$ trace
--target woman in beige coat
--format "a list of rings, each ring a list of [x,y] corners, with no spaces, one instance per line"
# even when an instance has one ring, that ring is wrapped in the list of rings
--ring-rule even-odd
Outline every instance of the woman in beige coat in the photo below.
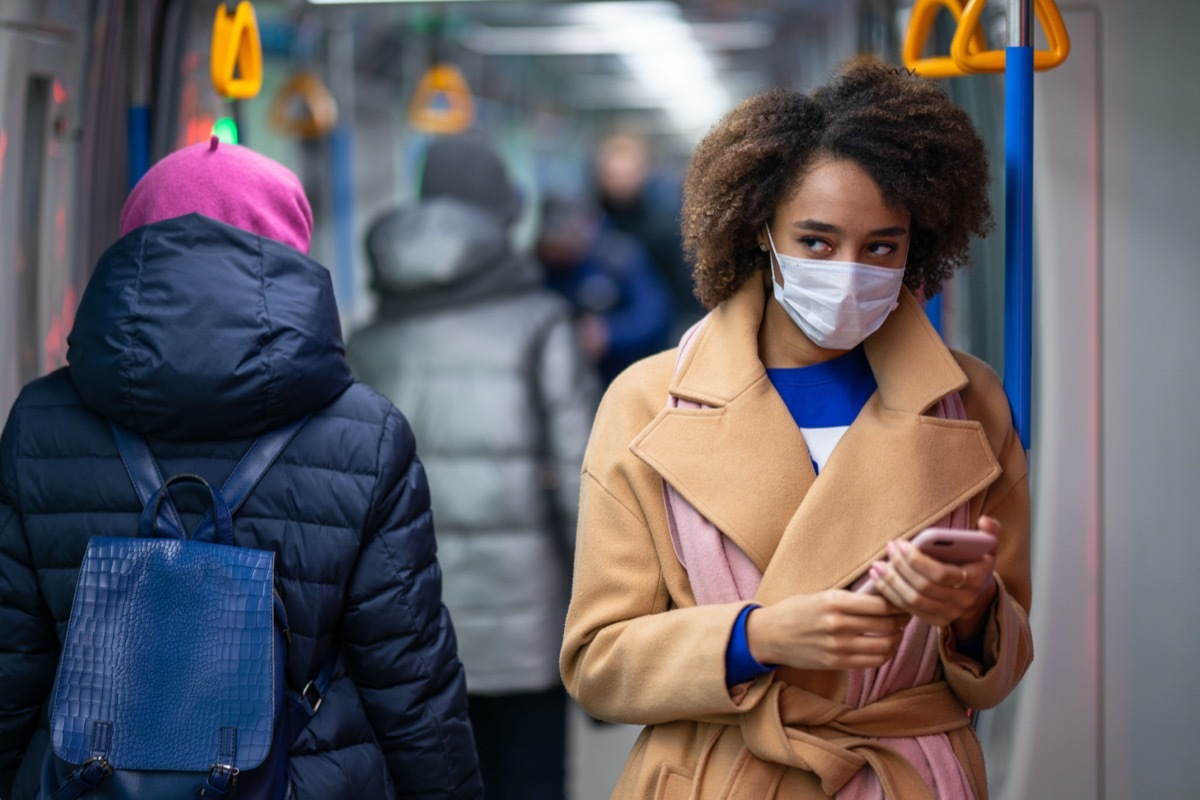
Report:
[[[568,690],[592,715],[645,726],[612,796],[616,798],[883,798],[987,798],[985,770],[967,710],[994,707],[1014,688],[1030,662],[1029,498],[1025,458],[1002,386],[989,366],[944,346],[915,296],[933,296],[965,258],[970,236],[990,230],[987,154],[969,119],[934,84],[871,59],[858,59],[812,96],[781,89],[751,98],[730,112],[696,148],[686,184],[683,228],[700,299],[713,311],[673,350],[635,364],[614,382],[601,405],[585,459],[574,587],[560,665]],[[960,567],[917,552],[907,541],[930,525],[979,528],[997,537],[994,553]],[[876,593],[849,591],[870,577]]]

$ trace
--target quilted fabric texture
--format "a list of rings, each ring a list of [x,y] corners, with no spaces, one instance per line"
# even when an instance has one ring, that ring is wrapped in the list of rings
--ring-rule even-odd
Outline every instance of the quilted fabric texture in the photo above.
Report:
[[[58,757],[77,765],[89,759],[94,722],[111,725],[110,764],[119,769],[205,771],[218,759],[218,733],[223,728],[237,728],[237,755],[234,766],[244,770],[258,766],[268,754],[273,734],[274,708],[273,554],[265,551],[187,540],[97,537],[91,541],[81,567],[56,686],[52,719],[53,746]]]
[[[41,764],[51,740],[47,710],[77,578],[90,536],[132,536],[142,509],[121,461],[106,417],[145,435],[164,476],[191,471],[220,487],[259,433],[311,413],[310,419],[256,487],[233,520],[235,545],[274,552],[277,585],[291,628],[285,668],[290,687],[301,688],[338,648],[344,660],[318,712],[292,747],[288,766],[295,800],[343,798],[477,798],[482,796],[454,630],[443,605],[428,487],[411,430],[401,413],[383,398],[352,380],[342,352],[329,271],[293,249],[193,215],[140,228],[111,247],[101,259],[81,301],[72,335],[71,365],[25,386],[0,434],[0,676],[0,798],[24,800],[35,797]],[[176,505],[190,531],[210,505],[206,494],[180,491]]]

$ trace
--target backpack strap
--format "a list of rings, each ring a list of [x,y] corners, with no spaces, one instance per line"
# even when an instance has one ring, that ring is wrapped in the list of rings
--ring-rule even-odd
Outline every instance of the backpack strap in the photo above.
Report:
[[[144,508],[163,484],[164,480],[146,438],[142,435],[125,427],[114,420],[110,420],[110,426],[123,463],[137,495]],[[163,501],[165,516],[161,526],[164,534],[174,538],[186,538],[186,534],[172,498],[167,493]]]
[[[290,732],[291,737],[297,737],[316,713],[332,680],[338,657],[338,650],[336,647],[317,675],[298,694],[288,691]]]
[[[288,424],[263,433],[252,444],[222,486],[220,492],[228,507],[231,515],[235,515],[264,475],[299,431],[309,419],[307,415]],[[213,531],[212,514],[209,510],[202,519],[193,536],[203,538]]]
[[[86,762],[70,774],[64,784],[53,793],[52,800],[75,800],[96,789],[105,778],[112,774],[113,769],[103,757],[94,757]]]
[[[221,487],[220,493],[228,506],[231,515],[235,514],[270,467],[308,420],[307,415],[286,425],[268,431],[256,439]],[[144,436],[110,420],[110,426],[123,462],[140,501],[145,507],[164,482],[161,472]],[[176,538],[188,538],[180,517],[169,494],[164,494],[162,504],[166,513],[160,529],[167,535]],[[212,512],[205,514],[192,537],[203,538],[213,532]]]

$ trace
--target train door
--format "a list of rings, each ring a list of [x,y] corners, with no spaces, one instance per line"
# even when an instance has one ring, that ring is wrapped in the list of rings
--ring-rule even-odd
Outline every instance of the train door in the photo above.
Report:
[[[82,283],[75,237],[80,209],[77,177],[81,144],[79,124],[82,119],[84,70],[90,22],[72,4],[0,2],[0,183],[0,299],[0,416],[6,414],[22,384],[64,363],[66,340]]]

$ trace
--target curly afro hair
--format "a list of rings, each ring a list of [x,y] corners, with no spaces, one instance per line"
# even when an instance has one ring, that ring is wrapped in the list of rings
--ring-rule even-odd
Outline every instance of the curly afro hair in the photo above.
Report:
[[[685,250],[692,264],[697,297],[709,309],[726,299],[753,273],[770,268],[769,254],[761,251],[755,238],[780,204],[795,192],[806,171],[819,156],[853,161],[872,177],[887,204],[910,213],[911,237],[904,281],[909,288],[932,298],[956,268],[964,264],[972,234],[983,236],[991,231],[992,221],[987,192],[989,177],[987,150],[968,115],[933,82],[865,55],[846,61],[830,83],[809,94],[779,88],[745,100],[729,112],[696,147],[685,181],[682,226]]]

